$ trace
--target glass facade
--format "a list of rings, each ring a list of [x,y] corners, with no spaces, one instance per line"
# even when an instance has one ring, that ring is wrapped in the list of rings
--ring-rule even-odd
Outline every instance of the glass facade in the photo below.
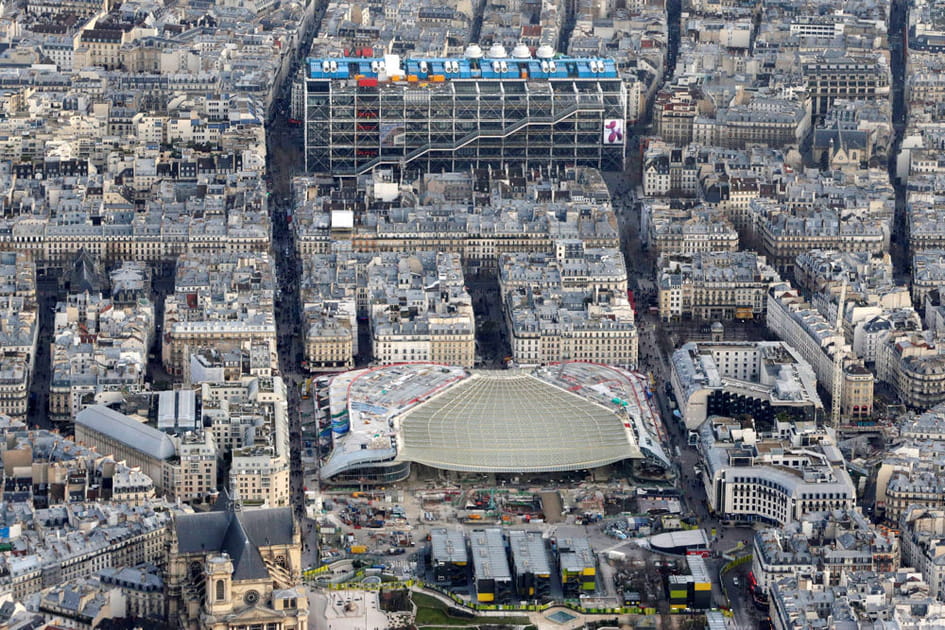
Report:
[[[369,59],[340,60],[341,70],[321,72],[322,60],[308,60],[311,70],[306,81],[305,135],[306,165],[310,172],[354,177],[379,165],[414,170],[431,170],[497,166],[507,159],[526,166],[581,165],[607,169],[623,169],[626,143],[627,89],[609,61],[608,70],[587,71],[589,60],[563,58],[556,60],[556,73],[529,72],[529,68],[548,65],[536,59],[508,61],[517,67],[498,76],[484,69],[493,61],[462,59],[462,70],[454,77],[405,75],[405,80],[379,80],[358,73]],[[407,61],[408,70],[419,62]]]

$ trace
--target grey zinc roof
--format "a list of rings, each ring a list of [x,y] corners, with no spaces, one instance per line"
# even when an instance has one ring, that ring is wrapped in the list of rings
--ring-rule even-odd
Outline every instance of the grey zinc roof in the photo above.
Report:
[[[551,575],[551,569],[541,532],[516,530],[509,532],[509,544],[511,549],[514,567],[517,574],[530,573],[541,576]]]
[[[465,537],[462,530],[442,528],[431,529],[430,535],[431,539],[431,554],[432,558],[435,562],[446,563],[464,563],[468,562],[468,556],[465,541]]]
[[[511,575],[505,550],[502,530],[498,528],[490,528],[470,531],[470,540],[476,580],[493,579],[497,581],[511,581]]]
[[[229,523],[230,513],[217,511],[204,513],[182,514],[175,517],[175,526],[179,551],[184,554],[219,550]]]
[[[595,562],[594,555],[588,539],[581,537],[558,539],[559,551],[559,560],[562,570],[577,574],[587,568],[591,568],[595,567]]]
[[[260,510],[256,509],[237,513],[248,537],[258,546],[286,545],[292,543],[294,530],[294,521],[291,507]]]
[[[176,449],[173,442],[168,435],[149,426],[102,405],[93,405],[83,410],[76,415],[75,423],[107,436],[141,452],[147,453],[160,459],[167,459],[176,455]]]
[[[262,559],[257,546],[250,540],[241,523],[237,513],[231,517],[229,526],[223,541],[222,548],[231,558],[234,568],[233,581],[261,579],[269,577],[269,573]]]
[[[137,567],[123,567],[117,568],[107,567],[99,571],[99,576],[109,583],[113,584],[126,585],[138,589],[146,589],[150,587],[156,590],[163,589],[163,581],[160,575],[157,574],[158,569],[154,567],[139,566]]]

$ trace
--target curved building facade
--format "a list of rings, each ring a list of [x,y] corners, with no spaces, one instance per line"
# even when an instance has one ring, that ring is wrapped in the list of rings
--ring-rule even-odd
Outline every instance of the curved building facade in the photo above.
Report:
[[[852,509],[856,500],[855,486],[845,468],[843,457],[828,433],[811,422],[791,422],[777,421],[773,430],[765,433],[757,432],[753,424],[729,418],[715,417],[701,426],[699,447],[703,460],[703,477],[709,507],[721,520],[731,522],[757,522],[782,525],[798,520],[808,513]]]

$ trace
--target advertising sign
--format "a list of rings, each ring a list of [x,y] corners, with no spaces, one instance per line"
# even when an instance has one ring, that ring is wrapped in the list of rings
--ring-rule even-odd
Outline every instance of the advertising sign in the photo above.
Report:
[[[604,145],[610,145],[623,144],[625,136],[624,125],[624,121],[620,119],[605,119],[602,137],[602,141]]]

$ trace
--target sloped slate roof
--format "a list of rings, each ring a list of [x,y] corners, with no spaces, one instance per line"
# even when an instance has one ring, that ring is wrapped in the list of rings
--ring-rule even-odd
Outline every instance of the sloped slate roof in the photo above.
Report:
[[[268,570],[259,552],[260,547],[291,544],[293,540],[294,522],[291,507],[243,511],[229,510],[180,515],[175,518],[174,525],[180,553],[227,553],[234,565],[233,580],[252,580],[268,577]]]

